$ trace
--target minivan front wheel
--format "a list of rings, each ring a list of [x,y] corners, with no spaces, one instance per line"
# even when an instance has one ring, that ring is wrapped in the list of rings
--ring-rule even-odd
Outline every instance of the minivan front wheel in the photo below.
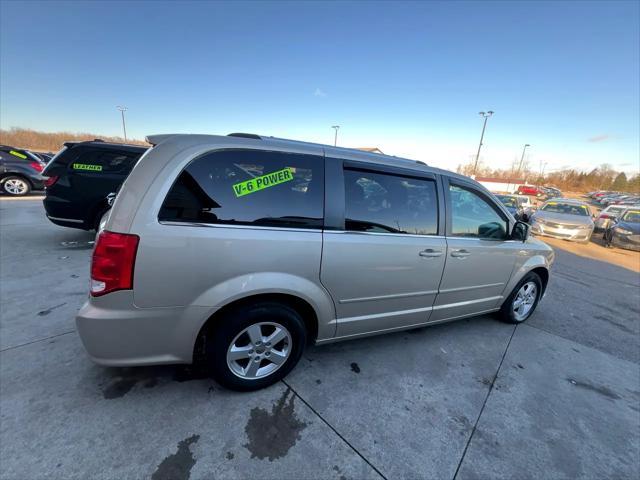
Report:
[[[224,386],[231,389],[243,391],[256,390],[271,385],[286,376],[299,361],[306,343],[306,331],[304,322],[298,313],[289,307],[278,303],[265,302],[234,309],[228,312],[216,321],[217,325],[208,335],[206,340],[207,362],[215,379]]]
[[[536,273],[532,272],[524,277],[517,285],[503,304],[499,313],[500,319],[506,322],[516,324],[523,322],[529,318],[536,308],[542,293],[542,283],[540,278]]]

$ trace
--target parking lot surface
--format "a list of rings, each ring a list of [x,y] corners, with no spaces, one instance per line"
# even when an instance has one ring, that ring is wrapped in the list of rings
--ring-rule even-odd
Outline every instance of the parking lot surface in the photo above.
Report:
[[[2,479],[85,478],[217,479],[226,478],[296,479],[433,478],[638,478],[640,471],[640,282],[638,271],[573,253],[571,244],[559,243],[547,295],[528,323],[515,327],[484,316],[429,328],[308,349],[297,368],[281,383],[255,393],[230,393],[189,367],[106,368],[91,364],[75,332],[74,315],[86,297],[93,234],[54,226],[46,220],[40,200],[0,199],[0,475]]]

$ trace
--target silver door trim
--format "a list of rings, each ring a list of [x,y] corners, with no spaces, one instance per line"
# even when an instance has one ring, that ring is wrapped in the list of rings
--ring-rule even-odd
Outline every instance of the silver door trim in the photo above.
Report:
[[[409,325],[389,328],[387,329],[376,330],[341,336],[332,337],[316,340],[315,344],[320,345],[358,338],[372,336],[380,334],[407,330],[455,321],[467,317],[473,317],[494,312],[499,310],[499,308],[492,308],[477,312],[451,317]]]
[[[463,291],[479,289],[483,288],[496,287],[505,285],[504,281],[499,283],[485,284],[481,285],[477,285],[466,287],[461,287],[445,289],[439,290],[439,293],[449,293]]]
[[[59,217],[55,217],[47,215],[47,219],[48,218],[52,220],[55,220],[73,223],[84,223],[84,220],[65,218]]]
[[[351,234],[356,235],[379,236],[391,236],[404,238],[409,237],[415,237],[429,239],[443,239],[448,238],[440,235],[420,234],[403,233],[379,232],[364,232],[360,231],[340,230],[324,230],[324,234]]]
[[[438,290],[431,290],[429,291],[424,291],[414,292],[395,294],[385,295],[366,297],[360,297],[356,298],[344,299],[339,300],[339,304],[355,303],[357,302],[372,301],[402,298],[421,296],[430,295],[438,293]]]
[[[479,299],[472,300],[442,305],[434,306],[433,305],[432,310],[439,310],[458,307],[471,305],[473,304],[498,300],[504,298],[500,294],[499,296],[487,297]]]
[[[339,318],[335,320],[337,320],[338,325],[350,322],[367,320],[381,318],[396,316],[407,315],[417,313],[433,311],[433,307],[429,306],[431,307],[426,307],[414,309],[395,311],[388,312],[377,314],[372,314],[360,316]]]

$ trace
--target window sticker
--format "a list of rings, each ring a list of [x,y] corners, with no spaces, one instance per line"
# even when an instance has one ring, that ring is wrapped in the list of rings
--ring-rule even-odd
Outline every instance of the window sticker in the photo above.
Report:
[[[73,169],[76,170],[99,171],[98,172],[102,171],[102,166],[100,165],[93,165],[87,164],[73,163]]]
[[[287,167],[287,168],[274,172],[270,173],[242,182],[233,185],[233,189],[236,197],[240,197],[293,180],[293,173],[291,168]]]
[[[23,159],[27,159],[27,156],[23,154],[13,150],[10,150],[10,154],[20,158]]]

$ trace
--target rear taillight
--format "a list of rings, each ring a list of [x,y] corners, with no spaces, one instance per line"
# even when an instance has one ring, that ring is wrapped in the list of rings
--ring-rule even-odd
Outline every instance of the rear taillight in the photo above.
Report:
[[[48,188],[54,185],[58,179],[60,177],[56,176],[50,176],[46,178],[45,179],[43,183],[44,183],[45,188]]]
[[[607,214],[601,214],[599,218],[604,219],[610,219],[611,217]]]
[[[132,289],[135,258],[140,237],[136,235],[115,233],[103,230],[98,236],[93,255],[91,269],[91,283],[90,292],[92,296],[97,297],[114,291]]]
[[[30,166],[34,169],[39,172],[42,172],[44,169],[44,165],[41,163],[36,161],[32,161],[31,163],[30,161]]]

